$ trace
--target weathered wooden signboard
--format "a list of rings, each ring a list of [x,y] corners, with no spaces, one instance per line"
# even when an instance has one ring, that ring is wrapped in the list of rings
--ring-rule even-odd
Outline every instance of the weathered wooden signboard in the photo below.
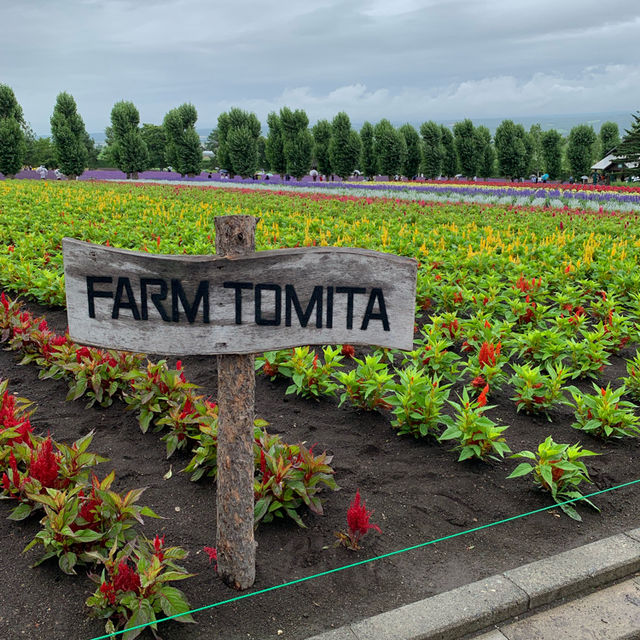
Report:
[[[240,256],[190,256],[156,255],[95,245],[72,239],[63,239],[63,250],[70,337],[77,342],[121,350],[166,354],[246,354],[309,344],[365,344],[404,349],[412,348],[417,264],[413,259],[361,249],[325,247],[263,251]]]
[[[226,583],[238,589],[250,588],[255,578],[253,452],[255,397],[254,353],[303,345],[351,343],[411,350],[413,341],[417,261],[362,249],[326,247],[255,252],[256,218],[249,216],[224,216],[215,219],[217,256],[154,255],[94,245],[65,237],[63,250],[69,332],[75,342],[114,349],[163,354],[218,354],[217,523],[218,574]]]

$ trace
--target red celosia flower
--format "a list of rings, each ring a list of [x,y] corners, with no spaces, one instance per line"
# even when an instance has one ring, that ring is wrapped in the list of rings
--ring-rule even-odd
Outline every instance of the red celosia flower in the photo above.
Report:
[[[369,520],[374,511],[367,511],[366,506],[364,501],[361,502],[360,494],[358,488],[356,495],[347,512],[347,522],[351,535],[353,541],[356,545],[360,538],[366,534],[370,529],[374,529],[380,533],[382,533],[378,525],[370,523]]]
[[[216,548],[204,546],[203,549],[207,554],[209,558],[210,563],[218,558],[217,554],[217,550]],[[218,571],[217,570],[217,562],[214,566],[214,570]]]
[[[43,487],[47,487],[54,488],[59,475],[59,455],[53,452],[53,444],[50,436],[41,445],[38,449],[36,457],[32,452],[29,472],[31,477],[38,480]]]
[[[110,582],[103,582],[100,586],[100,592],[104,594],[107,598],[110,604],[115,604],[116,600],[115,592],[114,587]]]
[[[260,453],[260,467],[262,475],[264,476],[266,472],[266,461],[264,452],[261,448]]]
[[[139,575],[129,566],[126,560],[121,562],[118,566],[116,575],[113,579],[113,586],[116,591],[124,591],[122,592],[132,591],[137,594],[140,590],[141,586]]]
[[[486,383],[486,382],[482,376],[478,376],[472,380],[471,383],[473,387],[478,388],[483,387]]]
[[[341,354],[349,358],[353,358],[355,354],[355,350],[353,346],[348,344],[346,344],[342,346]]]
[[[158,558],[161,563],[164,557],[163,549],[165,538],[164,534],[161,539],[156,533],[156,535],[153,541],[154,551],[154,555]]]
[[[478,403],[479,407],[485,407],[487,403],[487,395],[489,391],[489,386],[487,383],[478,398]]]

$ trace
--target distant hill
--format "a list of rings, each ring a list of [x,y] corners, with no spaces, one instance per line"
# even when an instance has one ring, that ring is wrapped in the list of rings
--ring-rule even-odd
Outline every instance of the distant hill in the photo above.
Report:
[[[555,129],[565,136],[575,125],[588,124],[592,126],[597,133],[604,122],[610,121],[618,123],[621,135],[631,126],[631,112],[621,111],[612,111],[610,112],[598,112],[578,114],[567,114],[521,117],[471,118],[475,126],[482,125],[488,127],[493,134],[500,123],[506,119],[512,119],[516,124],[521,124],[528,130],[532,124],[539,123],[543,130]],[[105,136],[104,131],[89,133],[98,145],[104,144]],[[206,140],[213,127],[203,127],[196,130],[202,141]],[[464,118],[446,120],[442,119],[434,119],[437,123],[452,127],[454,123]],[[352,122],[354,128],[360,129],[363,123],[359,122]],[[268,129],[265,121],[262,125],[263,135],[267,133]],[[401,126],[404,122],[392,121],[395,126]],[[417,129],[422,122],[411,122]]]

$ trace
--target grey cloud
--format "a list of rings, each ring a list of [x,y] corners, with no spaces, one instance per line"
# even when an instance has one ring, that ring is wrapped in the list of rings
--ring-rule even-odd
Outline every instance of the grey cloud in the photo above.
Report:
[[[323,0],[313,2],[262,3],[257,0],[238,0],[228,3],[187,0],[67,0],[63,3],[36,0],[26,3],[1,3],[0,16],[4,36],[0,40],[0,81],[12,86],[37,131],[45,134],[57,92],[71,91],[90,130],[101,130],[108,122],[111,108],[118,99],[130,99],[139,107],[143,121],[160,122],[165,112],[184,101],[195,103],[203,126],[215,124],[219,110],[235,104],[262,111],[283,106],[282,100],[296,100],[310,110],[310,118],[331,117],[341,108],[358,120],[394,116],[394,110],[412,119],[411,113],[483,115],[508,116],[520,113],[594,110],[604,86],[615,92],[613,109],[636,109],[640,103],[640,90],[626,82],[636,76],[637,43],[640,39],[640,4],[635,0],[619,0],[608,3],[592,0]]]

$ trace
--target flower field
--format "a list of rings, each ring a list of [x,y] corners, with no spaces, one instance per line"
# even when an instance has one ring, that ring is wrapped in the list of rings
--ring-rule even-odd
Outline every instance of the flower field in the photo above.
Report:
[[[204,566],[175,567],[172,560],[195,554],[212,541],[193,537],[209,499],[203,486],[215,474],[217,413],[209,359],[186,359],[186,366],[74,345],[64,333],[63,236],[150,253],[205,254],[214,252],[213,217],[237,213],[258,216],[257,250],[299,246],[354,246],[413,257],[419,262],[414,350],[353,349],[349,344],[266,353],[257,358],[259,404],[254,448],[259,587],[345,563],[344,550],[333,547],[347,508],[363,498],[361,525],[343,546],[373,555],[553,503],[561,505],[553,514],[511,525],[501,544],[487,536],[455,545],[442,568],[437,558],[426,560],[440,583],[425,582],[426,568],[401,557],[385,569],[361,569],[364,582],[355,588],[333,577],[330,592],[349,591],[350,607],[332,620],[348,620],[348,609],[366,616],[367,606],[382,610],[393,589],[409,598],[445,587],[457,570],[458,579],[489,574],[505,566],[504,552],[518,553],[523,536],[533,544],[539,557],[566,548],[567,541],[589,539],[632,524],[638,499],[610,494],[569,506],[565,500],[636,479],[640,423],[640,226],[636,216],[637,191],[577,189],[571,195],[596,195],[598,206],[536,206],[557,198],[525,193],[506,195],[507,184],[490,187],[499,195],[489,203],[486,186],[446,185],[465,190],[467,201],[437,202],[414,190],[412,198],[353,189],[338,194],[307,184],[306,189],[266,190],[88,182],[0,181],[0,339],[8,349],[1,374],[0,474],[14,520],[30,520],[45,507],[44,529],[30,531],[24,544],[44,545],[45,559],[56,557],[63,573],[100,559],[103,576],[93,575],[99,589],[89,598],[88,605],[114,625],[126,626],[137,601],[158,617],[172,608],[158,599],[142,571],[152,561],[174,578],[189,577],[172,607],[182,610],[223,598],[224,592],[208,590],[207,602],[197,600],[208,584]],[[90,436],[57,422],[55,437],[36,435],[26,406],[15,398],[11,378],[19,368],[9,362],[14,352],[56,397],[45,412],[62,410],[65,396],[97,408],[85,413],[88,421],[115,416],[120,404],[140,428],[116,445],[101,428]],[[148,509],[128,504],[126,527],[113,530],[105,504],[144,468]],[[132,461],[131,471],[92,481],[87,468],[105,460],[96,453],[83,457],[83,465],[76,464],[89,443],[101,455],[145,450],[149,463]],[[168,516],[166,485],[172,483],[171,501],[188,500],[194,519],[144,528],[148,541],[133,552],[129,547],[143,516]],[[229,632],[233,614],[195,631],[173,624],[170,638],[246,637],[245,629]],[[57,513],[73,512],[72,551],[54,535]],[[322,587],[307,586],[307,600],[328,606]],[[13,301],[16,294],[47,316],[35,316]],[[158,455],[152,452],[152,431],[161,432]],[[58,494],[70,495],[71,506],[56,503]],[[76,445],[58,443],[58,428]],[[376,600],[364,584],[380,583]],[[244,621],[255,618],[254,611],[241,609]],[[289,552],[287,567],[277,549]]]

